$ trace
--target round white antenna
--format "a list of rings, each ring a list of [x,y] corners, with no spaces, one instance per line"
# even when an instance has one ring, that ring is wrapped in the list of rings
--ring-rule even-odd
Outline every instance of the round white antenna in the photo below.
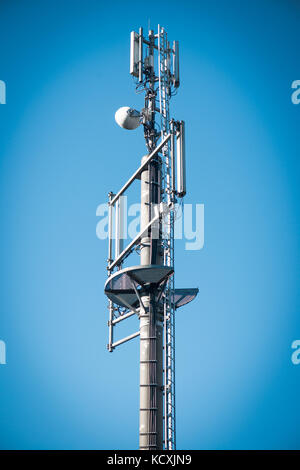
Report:
[[[128,130],[132,130],[137,128],[140,124],[141,122],[140,120],[141,116],[140,112],[129,107],[121,107],[116,111],[115,115],[115,119],[118,125],[123,128]]]

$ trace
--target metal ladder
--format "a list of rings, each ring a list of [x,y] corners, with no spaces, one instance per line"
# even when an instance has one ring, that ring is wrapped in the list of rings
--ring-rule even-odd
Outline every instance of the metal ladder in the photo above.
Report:
[[[176,427],[175,404],[175,316],[174,293],[174,275],[167,282],[165,289],[164,306],[164,445],[166,450],[172,450],[176,449]],[[158,25],[158,50],[159,96],[159,103],[161,119],[161,135],[162,139],[170,133],[170,126],[169,105],[171,85],[170,82],[171,79],[169,71],[170,51],[170,46],[167,40],[167,33]],[[170,141],[162,148],[162,171],[163,185],[162,202],[166,204],[169,209],[175,201],[172,189],[173,185],[170,156]],[[170,266],[174,267],[174,210],[168,210],[164,224],[163,240],[164,252],[164,264]]]

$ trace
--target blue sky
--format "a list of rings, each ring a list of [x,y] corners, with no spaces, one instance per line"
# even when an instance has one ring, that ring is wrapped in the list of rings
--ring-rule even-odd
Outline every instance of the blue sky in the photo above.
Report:
[[[181,88],[170,104],[173,117],[187,121],[187,203],[205,204],[205,245],[201,251],[185,251],[183,240],[176,243],[176,287],[199,287],[199,298],[176,314],[177,444],[179,449],[251,449],[300,448],[299,423],[300,366],[291,364],[292,342],[300,338],[299,299],[299,141],[300,105],[291,104],[291,83],[300,77],[300,64],[298,54],[300,9],[297,1],[247,1],[151,2],[152,10],[143,2],[59,1],[1,1],[0,12],[0,77],[7,85],[7,105],[0,105],[0,211],[1,215],[0,314],[0,337],[7,345],[7,365],[0,365],[0,448],[17,449],[133,449],[138,447],[138,339],[109,354],[107,350],[107,303],[103,293],[107,244],[96,237],[96,208],[131,175],[146,152],[142,129],[128,134],[113,122],[116,108],[126,105],[142,108],[143,96],[136,95],[129,71],[129,33],[140,26],[157,28],[158,22],[167,29],[169,37],[180,41]],[[138,321],[132,318],[119,334],[136,331]]]

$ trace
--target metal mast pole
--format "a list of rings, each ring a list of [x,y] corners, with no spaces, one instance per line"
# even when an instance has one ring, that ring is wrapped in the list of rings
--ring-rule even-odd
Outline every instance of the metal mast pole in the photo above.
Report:
[[[143,35],[143,28],[131,32],[130,72],[137,80],[137,91],[145,91],[145,107],[140,112],[128,107],[122,107],[116,113],[116,122],[125,129],[135,129],[142,122],[148,154],[142,158],[141,165],[118,192],[109,194],[109,223],[108,278],[105,284],[105,293],[109,300],[109,337],[108,350],[112,352],[118,346],[140,335],[140,380],[139,449],[144,450],[174,450],[176,446],[175,411],[175,310],[194,299],[199,289],[174,289],[174,230],[176,197],[181,198],[186,194],[185,169],[184,122],[170,120],[169,103],[173,90],[179,88],[179,59],[178,42],[174,40],[173,47],[168,43],[166,31],[159,26],[157,35],[150,29],[147,40]],[[122,196],[136,179],[141,180],[141,231],[124,249],[122,233],[123,217]],[[114,328],[117,324],[136,314],[140,323],[140,330],[120,340],[114,341]],[[124,262],[138,245],[140,250],[140,266],[123,267]],[[158,63],[154,62],[154,54],[158,53]],[[159,123],[156,123],[156,113],[159,113]],[[147,53],[144,58],[144,47]]]

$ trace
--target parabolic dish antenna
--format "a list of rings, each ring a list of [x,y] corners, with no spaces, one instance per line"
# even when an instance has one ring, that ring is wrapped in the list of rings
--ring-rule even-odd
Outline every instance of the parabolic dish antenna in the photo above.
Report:
[[[115,119],[118,125],[123,128],[129,130],[133,130],[137,128],[140,124],[140,118],[141,116],[140,112],[129,107],[121,107],[116,111],[115,115]]]

